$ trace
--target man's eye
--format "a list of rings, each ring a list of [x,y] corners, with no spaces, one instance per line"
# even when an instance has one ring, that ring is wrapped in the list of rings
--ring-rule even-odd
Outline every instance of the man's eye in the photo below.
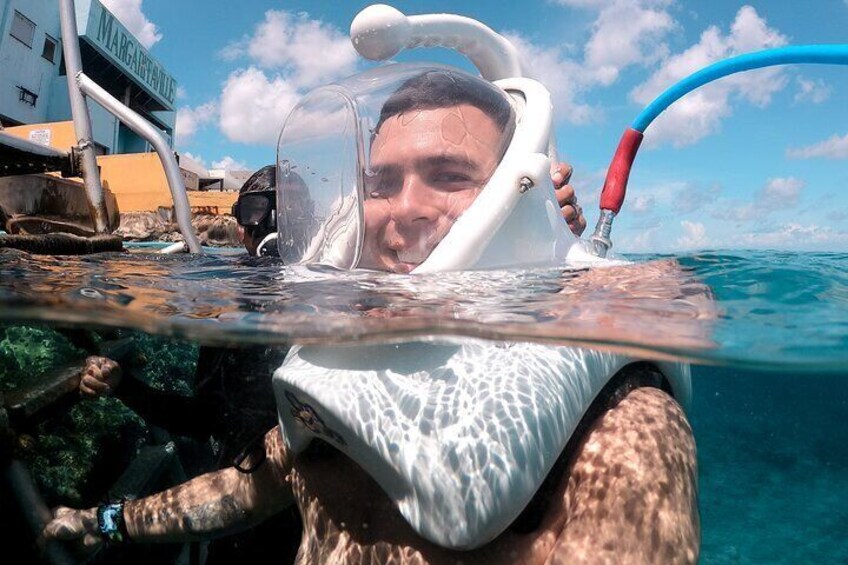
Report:
[[[388,198],[391,194],[391,190],[390,185],[388,185],[384,182],[376,181],[367,185],[365,192],[367,198],[374,199],[381,199]]]
[[[444,172],[440,172],[435,175],[435,181],[442,183],[466,183],[471,181],[473,179],[467,173],[454,171],[446,171]]]

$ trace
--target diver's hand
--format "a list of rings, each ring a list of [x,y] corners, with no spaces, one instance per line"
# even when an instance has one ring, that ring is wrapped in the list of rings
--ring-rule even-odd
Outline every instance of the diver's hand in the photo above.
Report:
[[[52,520],[46,524],[41,534],[42,542],[57,540],[71,542],[81,551],[86,554],[94,552],[102,546],[104,542],[97,523],[97,508],[83,509],[73,509],[60,506],[55,509]]]
[[[86,365],[82,372],[79,386],[79,390],[82,395],[89,398],[97,398],[104,395],[109,395],[113,393],[121,381],[122,375],[122,370],[118,363],[111,359],[99,356],[91,356],[86,359]]]
[[[552,176],[556,197],[561,208],[562,214],[574,234],[579,237],[586,228],[586,221],[583,215],[582,207],[578,206],[575,192],[573,188],[569,183],[573,170],[571,166],[566,163],[560,163]]]

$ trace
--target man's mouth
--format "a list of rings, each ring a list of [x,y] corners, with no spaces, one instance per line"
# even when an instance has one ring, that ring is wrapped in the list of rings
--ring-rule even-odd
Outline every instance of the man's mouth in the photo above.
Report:
[[[403,263],[418,265],[425,261],[429,255],[431,250],[426,246],[416,246],[416,248],[399,250],[396,252],[398,260]]]

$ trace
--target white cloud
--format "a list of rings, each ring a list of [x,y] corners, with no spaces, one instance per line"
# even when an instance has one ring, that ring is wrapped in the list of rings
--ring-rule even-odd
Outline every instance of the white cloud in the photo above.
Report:
[[[300,95],[294,85],[279,75],[270,78],[261,70],[255,67],[234,71],[228,78],[224,86],[220,102],[220,110],[219,127],[230,141],[248,143],[275,144],[286,116],[299,99]]]
[[[194,108],[188,107],[180,107],[177,111],[175,129],[177,145],[182,145],[190,142],[195,133],[203,126],[214,121],[218,111],[216,102],[209,102]]]
[[[740,222],[746,222],[762,219],[775,212],[797,207],[802,190],[806,184],[803,180],[792,177],[779,177],[769,179],[764,187],[756,193],[752,201],[744,202],[734,199],[726,199],[719,201],[711,213],[713,218]]]
[[[186,157],[187,157],[192,160],[205,167],[206,167],[206,161],[199,155],[195,155],[189,152],[182,152],[181,154]]]
[[[682,186],[674,193],[672,203],[673,209],[682,214],[686,214],[696,211],[713,202],[718,198],[722,191],[721,185],[714,185],[704,188],[688,183],[682,183]]]
[[[238,161],[230,156],[225,156],[223,159],[213,162],[210,168],[213,169],[222,169],[230,171],[235,170],[248,170],[249,168],[247,164],[242,161]]]
[[[778,209],[797,206],[801,190],[805,185],[805,181],[791,177],[769,179],[764,188],[757,194],[756,199],[757,203],[765,208]]]
[[[585,46],[582,60],[574,54],[568,45],[547,47],[537,45],[514,32],[504,32],[505,36],[514,44],[530,66],[532,76],[544,84],[552,94],[557,120],[578,124],[584,124],[600,118],[600,109],[582,100],[588,90],[600,86],[609,86],[618,80],[621,71],[629,66],[651,64],[667,53],[668,49],[663,40],[676,24],[666,10],[671,0],[562,0],[558,3],[566,6],[598,10],[598,15],[592,25],[592,32]]]
[[[637,0],[617,0],[603,7],[593,26],[593,32],[585,47],[585,67],[592,70],[602,84],[610,84],[616,81],[620,70],[632,64],[645,64],[655,62],[667,54],[669,48],[662,41],[666,34],[674,28],[675,22],[666,9],[669,2]]]
[[[332,25],[311,18],[305,13],[296,14],[283,10],[270,10],[265,13],[263,21],[257,25],[253,36],[228,46],[223,52],[224,57],[230,59],[246,55],[261,67],[283,71],[288,80],[297,88],[307,88],[349,75],[355,71],[358,57],[347,35]]]
[[[824,141],[808,146],[800,148],[791,148],[787,150],[787,156],[791,158],[802,159],[821,157],[832,159],[848,159],[848,134],[842,137],[835,135]]]
[[[758,106],[764,106],[769,103],[773,94],[785,86],[786,79],[781,69],[775,68],[747,72],[725,78],[688,94],[663,113],[650,127],[650,134],[645,141],[653,146],[667,141],[677,146],[692,144],[704,137],[718,131],[722,119],[732,114],[731,98],[735,96],[743,98]],[[723,34],[715,25],[702,32],[699,42],[681,53],[667,58],[661,67],[649,79],[632,90],[630,95],[633,100],[641,104],[647,104],[665,89],[693,72],[721,59],[765,48],[780,46],[786,44],[786,38],[776,30],[769,27],[752,6],[743,6],[736,15],[728,34]]]
[[[570,58],[564,49],[559,47],[546,48],[535,45],[514,33],[503,34],[514,44],[530,67],[532,76],[546,86],[551,94],[557,121],[579,124],[589,123],[599,115],[598,109],[584,102],[578,100],[591,84],[591,80],[581,64]]]
[[[653,196],[640,194],[632,198],[628,205],[628,211],[638,214],[645,214],[653,210],[655,204],[655,200]]]
[[[176,98],[179,99],[184,99],[187,97],[187,93],[186,89],[182,86],[178,86],[177,89],[176,94]]]
[[[630,253],[644,253],[661,251],[665,247],[664,242],[664,238],[661,237],[664,225],[660,224],[655,226],[636,230],[628,230],[627,233],[614,239],[614,245],[613,250],[617,252]],[[636,235],[631,235],[634,231]]]
[[[684,234],[678,238],[676,245],[680,248],[685,249],[702,248],[708,245],[705,226],[701,223],[684,220],[680,222]]]
[[[789,223],[761,231],[741,234],[736,242],[743,247],[766,248],[780,248],[832,250],[837,249],[844,249],[848,244],[848,232],[814,224],[810,225],[804,225],[796,223]]]
[[[797,102],[809,101],[815,104],[821,103],[828,99],[831,93],[831,88],[823,79],[813,80],[808,80],[799,76],[795,78],[798,85],[798,90],[795,95],[794,100]]]
[[[142,10],[142,6],[143,0],[101,0],[102,4],[120,20],[120,21],[138,40],[144,47],[149,48],[162,39],[162,35],[155,24],[148,20]]]
[[[754,203],[730,199],[732,200],[724,200],[711,211],[711,216],[717,219],[738,222],[747,222],[761,218],[766,215],[765,211],[757,207]]]
[[[230,141],[274,145],[277,140],[285,118],[307,90],[317,85],[339,79],[355,72],[358,58],[346,34],[329,24],[311,18],[305,13],[294,14],[283,10],[268,10],[255,29],[254,34],[228,46],[222,53],[225,58],[234,59],[245,56],[254,62],[251,66],[235,70],[227,77],[220,99],[219,128]]]

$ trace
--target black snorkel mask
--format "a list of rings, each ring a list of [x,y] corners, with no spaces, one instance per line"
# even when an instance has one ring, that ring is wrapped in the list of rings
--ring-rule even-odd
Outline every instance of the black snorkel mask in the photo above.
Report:
[[[276,189],[271,190],[257,191],[240,194],[232,209],[232,214],[235,218],[237,223],[244,228],[250,228],[253,237],[261,239],[257,246],[256,256],[277,255],[276,240]],[[258,234],[268,234],[263,237]]]
[[[276,191],[272,189],[263,191],[248,192],[240,195],[232,208],[232,214],[236,219],[237,223],[243,227],[257,227],[262,231],[272,231],[276,229]]]

